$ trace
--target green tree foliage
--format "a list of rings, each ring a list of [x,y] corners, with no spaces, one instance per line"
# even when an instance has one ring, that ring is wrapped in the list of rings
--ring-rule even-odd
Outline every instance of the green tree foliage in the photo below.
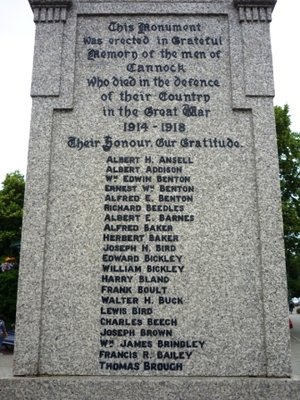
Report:
[[[23,175],[22,175],[17,171],[6,175],[2,189],[0,192],[0,257],[11,256],[18,256],[21,234],[22,219],[24,196],[25,183]]]
[[[282,205],[284,229],[284,235],[287,271],[289,292],[290,296],[300,296],[300,134],[292,132],[290,126],[291,124],[288,105],[283,106],[285,107],[275,106],[275,114],[279,159],[279,164],[282,200]]]
[[[17,296],[18,276],[18,272],[17,268],[3,273],[0,273],[0,314],[4,315],[7,323],[11,324],[15,322]]]
[[[25,183],[24,178],[18,171],[6,175],[2,188],[0,191],[0,261],[3,262],[7,256],[14,256],[18,260],[19,256],[21,233],[24,196]],[[17,294],[18,276],[18,272],[17,268],[12,270],[0,273],[0,313],[4,315],[8,323],[13,323],[15,319]]]

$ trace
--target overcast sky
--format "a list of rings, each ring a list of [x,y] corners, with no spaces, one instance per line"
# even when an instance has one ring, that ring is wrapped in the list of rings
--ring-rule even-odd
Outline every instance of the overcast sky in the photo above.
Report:
[[[0,69],[0,98],[1,114],[0,125],[1,129],[0,146],[0,183],[4,180],[6,174],[18,170],[25,175],[26,171],[29,130],[31,107],[30,90],[35,27],[31,10],[27,0],[0,0],[0,52],[1,56]],[[273,13],[273,21],[271,25],[271,30],[276,96],[274,100],[274,105],[280,105],[289,104],[293,131],[300,132],[300,99],[299,92],[300,80],[299,76],[300,66],[299,44],[300,32],[300,0],[277,0],[277,4]]]

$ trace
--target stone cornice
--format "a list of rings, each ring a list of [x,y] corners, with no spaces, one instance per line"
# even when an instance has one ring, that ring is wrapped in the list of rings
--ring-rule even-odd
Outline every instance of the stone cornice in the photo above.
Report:
[[[65,22],[67,17],[67,10],[72,4],[72,0],[29,0],[29,2],[34,14],[34,22],[39,23],[64,22]]]
[[[32,8],[37,7],[54,7],[58,6],[63,7],[67,7],[71,6],[72,2],[72,0],[29,0],[29,2]]]
[[[272,11],[275,6],[277,0],[233,0],[234,5],[238,9],[240,22],[271,22],[272,18]]]
[[[243,6],[249,6],[249,7],[253,6],[266,7],[270,7],[274,8],[275,4],[276,4],[277,0],[234,0],[234,4],[236,7]]]

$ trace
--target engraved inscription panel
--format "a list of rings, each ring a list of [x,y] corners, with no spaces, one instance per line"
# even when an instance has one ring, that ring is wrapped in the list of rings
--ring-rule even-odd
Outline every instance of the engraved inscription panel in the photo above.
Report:
[[[72,112],[55,111],[51,172],[53,185],[50,203],[49,246],[47,260],[50,269],[58,259],[65,267],[63,273],[73,284],[67,289],[74,308],[77,303],[79,324],[85,327],[85,335],[78,329],[76,338],[72,330],[68,337],[71,348],[62,350],[69,353],[80,342],[86,350],[82,357],[82,364],[75,360],[77,372],[104,375],[178,375],[227,376],[260,374],[263,364],[263,327],[260,319],[261,291],[255,184],[254,154],[250,112],[232,112],[230,81],[230,48],[227,18],[219,16],[155,16],[83,16],[78,19],[76,54],[75,104]],[[52,357],[59,357],[62,343],[59,338],[43,345],[54,348]],[[44,322],[46,326],[60,318],[54,311],[53,320],[46,316]],[[66,256],[63,250],[66,242],[74,251]],[[56,210],[63,204],[67,204],[58,218]],[[59,231],[64,231],[64,243],[59,242]],[[78,268],[85,278],[75,279]],[[70,198],[72,202],[71,210],[66,208]]]

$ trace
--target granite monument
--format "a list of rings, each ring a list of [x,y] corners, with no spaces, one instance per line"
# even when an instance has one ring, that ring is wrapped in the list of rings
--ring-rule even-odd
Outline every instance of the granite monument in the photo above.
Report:
[[[33,101],[18,303],[14,378],[0,381],[0,393],[19,399],[267,399],[293,400],[299,397],[300,383],[291,376],[286,286],[276,140],[273,109],[274,91],[269,27],[276,0],[117,1],[87,0],[29,0],[37,24],[31,97]]]

